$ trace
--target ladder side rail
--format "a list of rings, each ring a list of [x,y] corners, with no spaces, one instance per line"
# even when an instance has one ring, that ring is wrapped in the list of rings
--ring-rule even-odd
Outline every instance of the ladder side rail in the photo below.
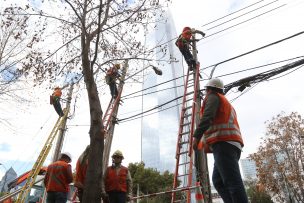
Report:
[[[46,157],[45,155],[43,159],[40,163],[42,164],[39,164],[37,168],[39,168],[39,170],[36,170],[34,174],[32,175],[31,179],[32,179],[29,183],[27,187],[25,189],[23,193],[23,195],[21,201],[21,202],[25,202],[25,200],[32,187],[35,183],[36,178],[40,171],[40,167],[41,168],[43,163],[46,158]],[[47,151],[48,154],[51,148],[48,148]]]
[[[195,70],[194,71],[194,79],[195,77],[194,84],[194,89],[192,105],[191,123],[189,137],[189,145],[188,154],[190,161],[189,165],[189,169],[188,174],[189,172],[188,179],[188,187],[192,186],[193,166],[192,140],[193,135],[194,131],[194,126],[196,114],[196,104],[197,92],[199,80],[199,71],[197,70],[199,65],[197,65]],[[187,191],[187,203],[190,203],[191,201],[191,191]]]
[[[104,126],[104,129],[108,130],[110,121],[112,120],[114,109],[116,109],[116,108],[119,103],[119,101],[121,97],[122,87],[118,92],[118,94],[115,100],[112,99],[110,103],[111,105],[111,109],[109,115],[108,113],[108,118],[109,119],[105,120]]]
[[[35,179],[37,176],[41,168],[41,167],[45,160],[49,152],[52,145],[51,143],[52,143],[59,129],[60,126],[61,128],[63,121],[63,119],[60,119],[67,116],[67,114],[66,113],[64,117],[59,117],[55,125],[47,139],[46,142],[39,155],[36,162],[35,162],[27,180],[25,184],[22,188],[21,192],[19,194],[16,202],[19,203],[19,202],[23,203],[26,196],[34,183]]]
[[[107,109],[103,116],[103,123],[106,118],[110,109],[111,109],[111,106],[112,102],[111,104],[112,98],[108,105]]]
[[[120,88],[119,92],[115,101],[112,111],[108,120],[109,122],[106,124],[105,129],[106,129],[108,133],[105,141],[104,154],[104,166],[107,165],[109,159],[109,155],[111,147],[113,136],[115,123],[114,118],[117,114],[119,106],[119,101],[121,97],[121,93],[123,89],[123,84]],[[104,172],[106,168],[107,167],[104,167]]]
[[[186,111],[186,107],[185,109],[187,99],[186,98],[188,94],[187,92],[188,88],[188,85],[190,72],[188,69],[187,73],[184,90],[184,93],[182,103],[182,109],[180,118],[180,122],[179,127],[178,136],[176,148],[176,161],[175,172],[174,176],[173,187],[174,189],[177,188],[178,178],[179,165],[180,155],[179,156],[180,150],[180,140],[182,136],[184,119],[183,117],[184,117]],[[171,202],[174,202],[176,197],[176,193],[174,192],[172,193]]]
[[[194,90],[193,99],[192,103],[193,103],[192,108],[191,123],[190,134],[190,138],[189,155],[191,158],[192,154],[192,138],[194,131],[194,127],[196,116],[196,112],[195,114],[197,107],[196,109],[197,104],[196,104],[197,102],[196,101],[198,92],[199,76],[199,68],[196,72],[195,70],[195,75]],[[199,66],[198,64],[197,67]]]
[[[115,121],[113,120],[117,115],[118,110],[119,108],[119,104],[124,85],[124,82],[128,66],[128,60],[126,60],[124,65],[123,67],[122,74],[118,88],[118,94],[115,100],[113,101],[113,99],[110,101],[114,102],[111,113],[107,122],[104,128],[107,132],[107,135],[105,139],[105,142],[103,154],[103,175],[108,165],[110,151],[113,137],[116,120]]]

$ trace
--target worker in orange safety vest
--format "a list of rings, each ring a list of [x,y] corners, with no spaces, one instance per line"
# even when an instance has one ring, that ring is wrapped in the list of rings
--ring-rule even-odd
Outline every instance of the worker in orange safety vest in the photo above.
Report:
[[[190,27],[184,27],[182,32],[179,36],[175,43],[177,47],[178,47],[184,58],[190,70],[193,70],[196,66],[196,62],[193,57],[192,53],[190,51],[190,43],[192,40],[192,32]]]
[[[70,153],[66,152],[60,154],[60,157],[58,161],[56,161],[48,166],[46,174],[44,179],[44,183],[46,188],[47,193],[47,197],[46,202],[49,203],[66,203],[67,201],[68,194],[69,190],[69,185],[72,181],[73,183],[73,178],[71,166],[70,164],[72,160]]]
[[[201,120],[193,135],[193,149],[198,151],[198,144],[208,153],[213,153],[214,161],[214,166],[212,178],[214,186],[225,203],[248,203],[248,200],[243,183],[238,163],[241,154],[242,148],[244,145],[237,119],[236,112],[224,95],[224,84],[219,78],[215,78],[208,81],[206,88],[207,93],[205,98],[204,98],[201,110]]]
[[[85,180],[88,164],[88,159],[90,147],[90,145],[88,145],[78,159],[76,165],[76,171],[75,176],[74,185],[77,189],[77,195],[80,203],[82,202],[83,193],[84,189]]]
[[[106,71],[106,76],[105,78],[106,82],[109,86],[112,98],[116,99],[115,98],[117,97],[118,93],[116,82],[116,79],[120,77],[120,73],[119,75],[118,71],[120,68],[120,64],[115,64],[115,65]]]
[[[131,199],[132,197],[132,181],[130,173],[127,167],[122,166],[121,163],[124,157],[121,151],[118,150],[113,153],[112,158],[113,164],[106,169],[103,179],[102,184],[102,197],[104,201],[108,201],[110,203],[125,203]]]
[[[60,87],[56,87],[54,90],[54,91],[51,97],[50,104],[53,104],[55,110],[60,117],[62,117],[64,114],[61,106],[60,101],[62,94],[61,88]]]

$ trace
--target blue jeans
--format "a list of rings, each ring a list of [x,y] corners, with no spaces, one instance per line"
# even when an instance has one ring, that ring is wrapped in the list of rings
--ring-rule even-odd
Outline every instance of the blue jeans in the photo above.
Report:
[[[66,203],[67,201],[67,199],[68,193],[64,192],[47,192],[47,197],[46,202],[49,203]]]
[[[110,203],[125,203],[127,202],[127,198],[126,198],[127,196],[125,192],[111,191],[112,192],[107,192],[107,193],[109,196]]]
[[[213,183],[217,191],[224,201],[226,203],[248,203],[248,199],[245,190],[239,168],[238,162],[240,158],[241,152],[237,147],[229,143],[225,142],[219,142],[212,145],[213,154],[214,158],[214,166],[212,178]]]

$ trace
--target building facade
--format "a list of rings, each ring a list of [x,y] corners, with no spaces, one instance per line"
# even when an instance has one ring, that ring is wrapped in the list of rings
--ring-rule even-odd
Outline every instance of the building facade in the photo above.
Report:
[[[256,165],[254,161],[250,159],[241,159],[240,162],[244,180],[246,180],[253,179],[253,180],[257,178]]]
[[[166,48],[161,46],[156,49],[156,59],[158,68],[162,69],[163,75],[155,77],[154,73],[145,75],[143,89],[153,86],[156,86],[144,92],[157,92],[153,94],[143,96],[143,109],[148,109],[154,106],[161,105],[169,101],[174,100],[166,105],[162,106],[154,112],[156,113],[142,118],[142,160],[146,165],[146,167],[156,168],[157,170],[162,172],[166,170],[173,172],[175,167],[176,160],[175,158],[180,109],[181,99],[173,100],[183,94],[183,78],[182,57],[174,43],[177,35],[173,20],[169,11],[166,12],[168,19],[165,23],[157,23],[155,30],[151,35],[155,36],[155,44],[165,44]]]

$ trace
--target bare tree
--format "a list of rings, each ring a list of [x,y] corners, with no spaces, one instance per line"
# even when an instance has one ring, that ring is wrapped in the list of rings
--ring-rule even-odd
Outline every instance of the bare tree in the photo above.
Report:
[[[1,8],[0,15],[0,88],[0,104],[2,112],[9,111],[6,104],[15,105],[29,101],[29,99],[23,95],[21,91],[24,90],[25,82],[18,79],[23,76],[22,75],[20,70],[22,69],[21,62],[26,60],[26,55],[31,53],[33,44],[40,38],[43,32],[43,25],[39,19],[37,19],[35,28],[37,30],[30,30],[30,22],[29,16],[23,15],[29,7],[22,8],[18,6],[12,6],[5,8]],[[9,120],[5,117],[5,113],[2,113],[0,119],[0,123],[6,125],[10,125]]]
[[[89,154],[89,162],[83,200],[85,202],[100,203],[101,199],[101,186],[100,182],[102,174],[102,160],[104,144],[104,136],[102,120],[102,111],[99,98],[97,84],[104,75],[104,70],[102,66],[120,62],[127,59],[153,61],[155,57],[155,47],[146,47],[144,41],[144,36],[150,28],[154,29],[155,20],[160,19],[162,15],[162,8],[165,4],[160,4],[160,0],[103,0],[73,0],[57,1],[55,0],[46,2],[41,0],[41,2],[35,1],[35,5],[29,5],[33,11],[24,14],[33,17],[45,18],[48,25],[43,36],[32,47],[33,51],[26,56],[27,61],[22,62],[22,68],[19,72],[35,79],[37,85],[46,81],[51,83],[61,78],[73,79],[73,82],[78,82],[83,79],[86,86],[88,96],[90,111],[90,131],[89,131],[91,150]],[[165,48],[163,44],[161,49],[163,52]]]
[[[289,116],[282,113],[278,115],[269,122],[267,126],[266,136],[260,146],[257,153],[251,154],[250,158],[254,160],[257,165],[258,179],[260,184],[275,195],[277,200],[281,202],[304,202],[304,165],[303,146],[304,142],[303,138],[304,132],[304,121],[298,113],[292,112]]]

